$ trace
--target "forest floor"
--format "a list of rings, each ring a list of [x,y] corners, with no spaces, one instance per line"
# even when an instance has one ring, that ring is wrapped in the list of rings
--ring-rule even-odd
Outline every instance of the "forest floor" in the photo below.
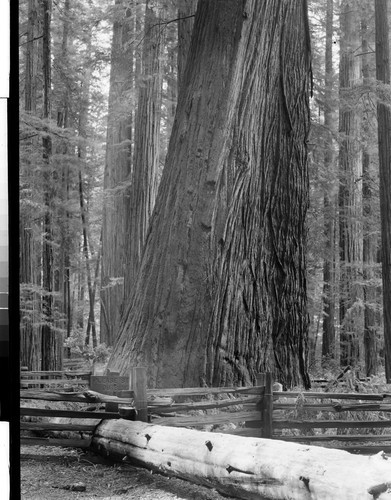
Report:
[[[20,453],[21,495],[21,500],[74,500],[78,499],[89,500],[97,499],[108,500],[219,500],[230,497],[221,495],[215,490],[177,478],[165,476],[140,467],[136,467],[126,462],[115,463],[91,452],[79,449],[52,447],[54,446],[32,446],[22,445]],[[78,410],[83,409],[83,405],[79,403],[65,402],[45,402],[21,399],[21,407],[26,406],[32,408],[44,407],[53,409]],[[21,417],[25,421],[43,421],[47,419],[39,417]],[[32,433],[40,437],[50,435],[43,432]],[[24,435],[31,435],[31,431],[24,431]],[[66,431],[63,437],[68,437]],[[75,491],[79,489],[84,491]]]
[[[214,490],[182,480],[178,478],[164,476],[126,463],[111,463],[103,458],[91,453],[75,449],[38,446],[22,446],[20,459],[21,471],[21,500],[74,500],[78,499],[89,500],[175,500],[222,500],[224,497]],[[83,491],[74,491],[78,489]]]

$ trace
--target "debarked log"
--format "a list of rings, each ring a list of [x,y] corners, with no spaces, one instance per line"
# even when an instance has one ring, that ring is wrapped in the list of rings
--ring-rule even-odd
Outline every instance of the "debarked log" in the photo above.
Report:
[[[247,438],[219,433],[203,432],[191,429],[160,426],[137,421],[112,420],[102,422],[95,430],[91,446],[101,454],[117,459],[126,460],[162,473],[179,477],[214,488],[223,493],[241,499],[343,500],[390,499],[391,461],[383,452],[370,457],[350,454],[345,451],[260,438]]]

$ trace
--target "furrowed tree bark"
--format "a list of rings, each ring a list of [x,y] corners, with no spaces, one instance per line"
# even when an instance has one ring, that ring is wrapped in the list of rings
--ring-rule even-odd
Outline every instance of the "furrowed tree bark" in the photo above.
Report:
[[[305,216],[308,204],[307,138],[309,130],[310,49],[306,2],[270,2],[258,7],[259,17],[254,12],[254,29],[259,37],[249,42],[245,68],[245,81],[238,107],[239,111],[235,134],[235,151],[230,168],[235,174],[232,199],[217,261],[216,287],[213,291],[214,305],[209,331],[207,351],[207,382],[214,385],[247,384],[255,381],[256,373],[273,369],[275,378],[287,388],[299,384],[301,379],[306,387],[311,386],[307,370],[307,346],[308,324],[305,269]]]
[[[132,16],[136,15],[130,8],[126,9],[123,0],[116,0],[118,20],[114,21],[111,62],[106,159],[104,177],[104,200],[102,234],[102,284],[100,293],[101,303],[100,340],[109,346],[113,345],[119,326],[124,297],[125,255],[127,251],[126,240],[126,220],[128,216],[128,204],[126,197],[130,195],[129,177],[131,173],[133,107],[134,101],[133,49],[131,42],[134,35],[134,20]]]
[[[160,147],[159,163],[163,165],[167,152],[168,144],[175,116],[178,97],[177,62],[178,45],[176,25],[168,25],[166,31],[165,38],[164,59],[165,59],[162,70],[162,89],[161,122]],[[168,15],[175,17],[176,11],[172,8],[168,9]]]
[[[381,245],[383,296],[383,310],[385,357],[385,367],[387,383],[391,383],[391,267],[391,111],[389,105],[378,99],[377,106],[378,128],[379,166],[381,225]],[[390,50],[387,0],[375,0],[376,51],[376,77],[379,84],[390,85]]]
[[[360,46],[358,35],[358,13],[354,1],[344,0],[341,5],[341,45],[340,68],[340,112],[339,123],[340,143],[339,160],[340,176],[339,199],[339,241],[340,263],[340,358],[341,366],[354,366],[359,362],[360,352],[360,342],[363,338],[363,327],[362,288],[359,282],[359,277],[362,273],[362,226],[361,222],[362,200],[362,168],[361,147],[359,139],[360,133],[360,118],[354,98],[354,89],[360,82],[360,67],[359,58],[355,56],[355,52]]]
[[[229,136],[236,102],[241,90],[242,70],[246,43],[250,36],[255,2],[247,2],[245,15],[242,2],[234,0],[210,2],[203,0],[199,4],[182,88],[179,93],[179,100],[167,157],[154,212],[152,217],[133,299],[126,307],[118,338],[108,365],[110,370],[128,373],[131,366],[147,365],[150,386],[198,386],[205,374],[204,370],[207,320],[210,314],[210,300],[208,288],[207,258],[217,177],[227,151],[226,143]]]
[[[181,87],[183,80],[184,73],[193,30],[195,13],[196,12],[198,0],[177,0],[178,10],[178,54],[177,58],[178,76],[178,89]]]
[[[224,434],[198,431],[182,428],[175,428],[121,420],[105,420],[96,428],[92,441],[93,449],[104,455],[121,460],[127,458],[131,462],[168,475],[180,477],[190,481],[217,489],[221,493],[241,499],[253,499],[332,500],[382,499],[391,498],[389,491],[390,464],[383,452],[370,457],[350,454],[344,451],[266,439],[246,438]]]

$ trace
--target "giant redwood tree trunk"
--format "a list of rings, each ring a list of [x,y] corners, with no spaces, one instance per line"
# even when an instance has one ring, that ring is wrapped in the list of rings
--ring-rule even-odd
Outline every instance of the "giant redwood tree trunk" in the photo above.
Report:
[[[301,378],[307,388],[310,384],[306,365],[308,324],[305,269],[305,218],[308,202],[307,140],[309,126],[310,43],[305,2],[267,2],[260,8],[254,29],[260,38],[249,41],[247,52],[244,87],[240,97],[233,167],[235,178],[232,199],[223,237],[220,241],[221,255],[217,262],[217,285],[214,291],[214,307],[210,326],[207,353],[207,381],[215,385],[246,384],[254,380],[257,372],[273,369],[276,379],[288,387],[298,384]]]
[[[133,34],[133,21],[131,9],[126,9],[123,0],[116,0],[117,11],[113,29],[109,100],[109,109],[107,135],[106,161],[104,175],[104,199],[102,233],[101,304],[100,341],[112,346],[115,336],[118,331],[124,296],[125,257],[127,249],[125,243],[126,237],[127,203],[126,198],[130,192],[130,187],[126,184],[131,171],[132,133],[132,101],[134,84],[133,73],[133,47],[130,42]]]
[[[386,377],[387,383],[391,383],[391,257],[391,111],[388,105],[379,98],[377,106],[378,127],[380,194],[381,219],[382,261],[383,301],[385,359]],[[390,53],[387,0],[375,0],[376,49],[376,78],[380,84],[390,85]]]
[[[232,157],[238,173],[231,219],[238,229],[241,240],[235,250],[236,263],[229,254],[234,234],[228,235],[223,245],[224,262],[245,275],[256,273],[248,282],[236,273],[237,284],[249,286],[244,295],[241,289],[235,290],[239,305],[235,312],[246,314],[242,325],[253,328],[236,337],[235,325],[224,333],[230,336],[230,353],[233,360],[238,350],[243,371],[252,372],[267,364],[271,357],[286,385],[297,382],[299,370],[307,381],[304,356],[307,321],[305,306],[304,249],[302,245],[303,222],[307,201],[307,180],[305,139],[308,129],[307,89],[309,62],[309,42],[305,16],[305,2],[288,1],[283,3],[229,0],[199,0],[193,34],[166,163],[146,245],[133,301],[128,304],[108,368],[126,373],[131,365],[147,365],[151,386],[177,386],[198,385],[206,380],[206,363],[213,355],[207,348],[221,349],[213,340],[222,338],[219,332],[212,329],[211,340],[207,343],[207,331],[212,305],[209,255],[217,184],[223,166]],[[268,293],[259,290],[260,306],[252,301],[251,294],[258,279]],[[231,154],[228,147],[234,126],[239,135],[235,154]],[[289,29],[295,21],[304,29],[294,32]],[[216,363],[212,374],[221,373]],[[214,318],[221,309],[217,303]],[[224,299],[223,287],[218,298]],[[288,317],[278,312],[281,308]]]
[[[151,385],[169,386],[198,385],[204,374],[205,332],[210,309],[207,268],[208,250],[217,177],[227,151],[226,142],[233,119],[235,104],[241,89],[242,63],[245,57],[245,47],[254,21],[255,1],[247,2],[246,16],[243,10],[243,2],[236,0],[220,0],[213,2],[204,0],[199,3],[183,84],[180,89],[178,105],[164,170],[146,244],[133,300],[127,305],[117,342],[107,368],[126,373],[131,365],[143,364],[147,366]]]

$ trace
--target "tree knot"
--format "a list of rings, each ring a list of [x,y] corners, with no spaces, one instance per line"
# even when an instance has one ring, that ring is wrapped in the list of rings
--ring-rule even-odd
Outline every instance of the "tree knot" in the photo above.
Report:
[[[310,479],[306,477],[302,476],[300,476],[299,480],[303,481],[303,482],[306,487],[309,492],[310,490],[309,485]]]

